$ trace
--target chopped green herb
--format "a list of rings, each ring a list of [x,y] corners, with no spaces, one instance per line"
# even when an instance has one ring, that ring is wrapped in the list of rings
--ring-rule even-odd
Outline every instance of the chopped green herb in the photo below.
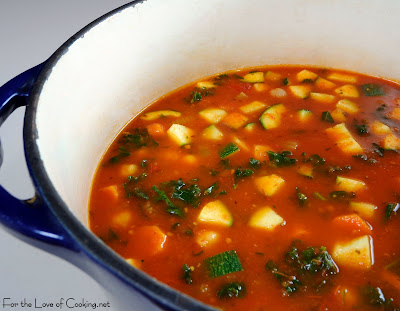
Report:
[[[218,183],[216,182],[214,183],[204,191],[204,195],[212,195],[219,187]]]
[[[235,170],[235,178],[236,180],[242,178],[250,176],[255,173],[254,172],[254,171],[250,169],[243,169],[240,167]]]
[[[289,275],[286,273],[281,271],[275,263],[271,260],[269,260],[266,265],[266,269],[272,272],[272,273],[275,277],[281,284],[287,294],[291,294],[298,290],[300,285],[302,285],[300,281],[293,275]]]
[[[190,101],[192,104],[197,102],[201,101],[202,97],[201,93],[199,92],[192,92],[191,95],[191,99]]]
[[[366,124],[362,124],[360,125],[356,124],[355,127],[357,131],[358,134],[361,135],[369,134],[368,125]]]
[[[372,143],[372,144],[374,148],[373,147],[373,152],[377,154],[381,157],[385,156],[384,155],[384,150],[385,152],[384,148],[380,147],[379,144],[375,143]]]
[[[327,199],[319,193],[318,192],[314,192],[314,197],[315,197],[320,200],[324,201]]]
[[[190,185],[192,186],[188,186],[180,179],[177,181],[172,181],[171,183],[174,187],[174,191],[172,194],[171,198],[177,198],[194,207],[197,207],[200,203],[199,197],[201,196],[201,191],[199,187],[195,184]]]
[[[209,277],[214,278],[231,273],[243,270],[241,263],[237,255],[236,251],[231,250],[216,255],[212,257],[205,259],[204,262],[209,272]]]
[[[362,88],[364,95],[369,96],[381,96],[385,95],[385,93],[381,85],[372,83],[368,84],[366,84],[362,85]]]
[[[203,254],[204,252],[204,250],[199,251],[201,252],[195,253],[192,252],[193,256],[199,256]]]
[[[184,217],[184,215],[183,211],[172,203],[168,197],[165,192],[159,189],[155,186],[152,187],[152,188],[157,194],[158,195],[156,199],[158,201],[164,201],[167,205],[168,206],[166,211],[170,214],[175,215],[180,217]]]
[[[216,80],[220,80],[225,79],[229,77],[227,74],[220,74],[222,75],[218,75],[218,78],[217,76]]]
[[[400,204],[395,202],[390,202],[389,204],[388,202],[385,208],[385,221],[388,221],[392,214],[396,214],[400,207]]]
[[[331,115],[329,111],[326,111],[322,112],[321,116],[321,120],[327,122],[333,123],[334,121],[334,120]]]
[[[217,176],[219,173],[217,170],[213,169],[210,170],[210,175],[213,176]]]
[[[312,83],[315,81],[311,79],[305,79],[301,82],[304,83]]]
[[[306,195],[304,193],[300,192],[299,188],[297,186],[296,189],[296,195],[298,202],[298,203],[300,207],[304,207],[306,204],[308,199]]]
[[[326,160],[317,154],[312,154],[314,155],[311,155],[307,161],[307,162],[311,162],[315,167],[319,166],[324,165]]]
[[[225,169],[229,169],[231,168],[230,164],[230,160],[228,159],[222,159],[220,162],[224,168]]]
[[[218,195],[224,195],[228,193],[224,190],[220,192],[219,191]]]
[[[130,156],[131,153],[124,147],[121,146],[118,151],[118,155],[115,156],[110,159],[110,162],[114,164],[114,163],[118,163],[121,159],[121,158]]]
[[[239,151],[240,150],[238,146],[237,145],[233,143],[230,143],[224,147],[219,153],[221,159],[223,159]]]
[[[377,108],[376,111],[384,111],[387,106],[386,104],[383,104]]]
[[[193,230],[192,229],[188,229],[184,231],[184,234],[191,236],[193,236]]]
[[[135,185],[147,177],[147,173],[144,173],[140,175],[135,177],[136,176],[129,176],[127,182],[123,184],[123,187],[125,191],[128,198],[134,196],[148,200],[149,198],[147,194]]]
[[[192,271],[188,265],[186,264],[184,264],[182,268],[183,272],[183,278],[188,285],[192,284],[193,283],[192,276]]]
[[[245,296],[246,294],[246,288],[244,283],[233,282],[233,283],[226,284],[221,287],[217,294],[220,299],[225,298],[233,298],[235,297],[240,298]]]
[[[287,157],[292,155],[292,152],[288,151],[283,151],[280,153],[275,153],[271,151],[267,151],[268,156],[270,161],[274,163],[277,167],[287,166],[294,165],[297,161],[296,159]]]
[[[115,240],[119,240],[119,236],[115,233],[115,231],[110,228],[108,232],[108,240],[110,241]]]
[[[288,85],[289,83],[289,79],[287,78],[286,77],[283,81],[283,85]]]
[[[356,194],[354,192],[338,191],[334,191],[330,193],[330,197],[333,199],[339,199],[337,200],[344,199],[350,199],[355,198]]]
[[[366,286],[366,287],[361,289],[361,291],[362,295],[368,304],[376,306],[385,305],[386,301],[385,297],[382,291],[379,287]]]
[[[124,135],[122,139],[125,144],[135,149],[138,149],[144,146],[158,146],[158,144],[149,134],[147,130],[148,129],[143,129],[135,128],[132,133]]]
[[[181,224],[179,223],[174,223],[171,228],[174,230],[175,230],[179,227],[180,227]]]
[[[146,159],[142,160],[140,165],[141,165],[142,168],[147,168],[148,166],[148,160],[144,160]]]
[[[252,158],[250,158],[249,161],[249,166],[253,168],[257,169],[261,166],[261,162],[259,160]]]

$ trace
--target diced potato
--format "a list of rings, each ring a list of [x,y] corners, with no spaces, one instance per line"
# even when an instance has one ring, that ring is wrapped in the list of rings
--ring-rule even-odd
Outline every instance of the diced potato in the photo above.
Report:
[[[209,109],[205,109],[199,112],[199,115],[205,120],[213,124],[219,123],[227,114],[227,112],[226,111],[222,109],[212,108],[207,108]]]
[[[400,150],[400,139],[393,134],[388,134],[384,139],[382,145],[384,149],[389,150]]]
[[[223,138],[223,133],[213,124],[204,129],[202,134],[204,138],[211,140],[219,140]]]
[[[299,82],[302,82],[306,80],[310,80],[315,81],[318,77],[318,75],[308,70],[303,70],[298,73],[297,74],[297,78]]]
[[[351,154],[358,154],[363,152],[362,148],[353,137],[347,129],[344,123],[341,123],[331,128],[326,129],[326,131],[330,137],[334,139],[335,140],[337,145],[343,152]]]
[[[339,96],[356,98],[359,97],[359,93],[357,88],[354,85],[348,84],[335,89],[336,94],[340,95]]]
[[[331,112],[331,115],[335,122],[341,122],[341,123],[346,121],[346,115],[347,113],[342,110],[338,108]]]
[[[384,124],[383,123],[376,120],[372,123],[371,127],[371,131],[375,134],[381,135],[384,134],[390,134],[391,132],[391,131],[390,127]]]
[[[339,190],[341,190],[349,192],[358,192],[356,191],[362,190],[366,188],[366,184],[362,181],[355,179],[348,178],[339,176],[337,176],[336,179],[336,188]]]
[[[140,268],[141,266],[141,262],[138,260],[131,258],[127,258],[129,259],[126,259],[127,264],[128,263],[136,268]]]
[[[336,105],[337,108],[350,114],[354,114],[358,112],[359,110],[359,108],[356,103],[353,102],[347,99],[340,99]]]
[[[235,112],[229,114],[224,118],[223,123],[230,127],[234,129],[237,129],[243,126],[248,122],[248,118],[245,115]]]
[[[259,92],[262,92],[268,89],[266,84],[262,83],[254,83],[253,86],[254,89]]]
[[[212,201],[206,204],[202,209],[198,217],[198,221],[204,222],[211,223],[224,226],[232,226],[233,218],[227,207],[219,200],[215,200],[217,201]]]
[[[201,247],[205,247],[209,245],[213,244],[219,240],[219,235],[217,232],[208,230],[202,230],[196,234],[196,241]]]
[[[238,147],[240,147],[241,150],[249,151],[249,148],[245,142],[237,137],[235,137],[234,136],[233,141]]]
[[[308,97],[310,93],[311,89],[312,88],[308,85],[295,85],[293,86],[289,86],[289,88],[293,95],[300,98],[304,99]]]
[[[131,217],[132,215],[130,211],[124,211],[114,215],[112,219],[112,224],[115,226],[125,228],[128,226],[131,220]]]
[[[167,133],[170,138],[174,141],[181,146],[191,143],[192,137],[194,133],[191,129],[185,126],[177,124],[173,124],[168,130]]]
[[[331,73],[327,78],[331,80],[347,83],[356,83],[357,81],[357,80],[356,76],[341,73],[333,72],[335,73]]]
[[[254,150],[254,158],[259,160],[262,161],[268,159],[269,159],[267,152],[268,151],[272,151],[274,150],[270,147],[265,145],[255,145]]]
[[[190,155],[185,155],[182,159],[184,163],[191,165],[195,165],[198,164],[198,159],[195,155],[189,154]]]
[[[285,223],[284,219],[280,216],[272,209],[269,207],[263,207],[265,208],[258,209],[251,217],[249,222],[249,226],[256,228],[266,229],[265,230],[271,231],[276,228],[275,227],[284,225]]]
[[[240,92],[236,97],[237,100],[245,100],[249,97],[243,92]]]
[[[181,115],[181,113],[177,111],[167,110],[160,110],[162,111],[158,111],[150,112],[146,113],[140,117],[142,119],[148,121],[154,120],[159,118],[168,117],[180,117]]]
[[[400,107],[397,107],[395,108],[389,113],[386,115],[391,119],[400,120]]]
[[[314,83],[317,88],[325,90],[327,89],[331,89],[336,86],[336,84],[328,80],[324,79],[320,77],[318,77],[315,81],[315,83]]]
[[[310,92],[309,96],[311,100],[312,99],[323,103],[330,103],[334,102],[335,98],[335,96],[327,94],[322,93]]]
[[[110,201],[115,202],[118,200],[119,196],[119,194],[118,189],[116,185],[109,185],[111,186],[104,187],[100,189],[99,190],[99,194],[101,201]]]
[[[358,213],[363,217],[369,218],[373,217],[374,213],[377,208],[378,207],[373,204],[362,202],[350,202],[350,209]]]
[[[281,98],[286,96],[287,94],[285,90],[281,88],[275,88],[270,91],[270,95],[277,98]]]
[[[246,105],[240,107],[240,110],[244,113],[248,114],[251,113],[264,109],[266,106],[266,104],[260,101],[254,101]]]
[[[304,176],[309,178],[312,179],[313,177],[313,170],[314,170],[312,165],[304,164],[302,166],[301,164],[297,170],[297,173]]]
[[[281,74],[270,71],[267,71],[264,76],[265,80],[274,81],[276,81],[282,79],[282,78]]]
[[[253,83],[257,83],[264,82],[264,73],[262,72],[254,72],[247,74],[243,77],[242,81],[244,82]]]
[[[367,234],[365,235],[350,241],[343,244],[337,243],[334,247],[332,254],[332,256],[335,261],[339,266],[341,265],[357,269],[368,269],[372,266],[373,262],[371,250],[371,246],[372,242]]]
[[[277,175],[273,174],[271,175],[259,177],[255,179],[255,184],[258,191],[267,196],[271,196],[277,192],[283,185],[284,183],[284,179]]]
[[[134,164],[122,164],[120,167],[120,175],[126,177],[134,175],[137,171],[138,170],[138,166]]]
[[[298,111],[297,112],[298,118],[301,122],[305,122],[311,119],[312,115],[312,112],[306,109],[302,109]]]
[[[200,81],[202,82],[198,82],[196,86],[198,87],[196,88],[205,89],[209,89],[214,88],[216,87],[214,83],[210,81]]]

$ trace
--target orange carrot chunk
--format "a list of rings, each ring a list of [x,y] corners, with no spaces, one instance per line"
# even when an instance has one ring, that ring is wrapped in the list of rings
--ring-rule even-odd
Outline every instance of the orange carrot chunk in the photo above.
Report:
[[[165,132],[163,125],[158,123],[153,123],[146,126],[146,127],[149,134],[150,135],[154,137],[164,136]]]
[[[152,256],[162,251],[167,237],[160,229],[158,226],[143,226],[136,229],[132,238],[129,242],[127,246],[129,250],[132,257],[135,258],[141,259]]]
[[[356,214],[351,214],[349,215],[339,216],[333,219],[333,224],[339,228],[339,229],[358,232],[367,234],[371,232],[372,231],[372,227],[358,215]]]

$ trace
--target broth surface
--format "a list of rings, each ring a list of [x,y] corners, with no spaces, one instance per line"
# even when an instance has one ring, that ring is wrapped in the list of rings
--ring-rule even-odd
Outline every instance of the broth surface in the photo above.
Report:
[[[393,82],[355,73],[329,69],[281,66],[241,70],[218,75],[189,84],[161,98],[148,107],[125,127],[106,152],[94,178],[89,205],[90,228],[103,241],[133,265],[171,286],[206,303],[229,310],[398,310],[400,293],[400,217],[398,213],[400,198],[400,133],[400,86]]]

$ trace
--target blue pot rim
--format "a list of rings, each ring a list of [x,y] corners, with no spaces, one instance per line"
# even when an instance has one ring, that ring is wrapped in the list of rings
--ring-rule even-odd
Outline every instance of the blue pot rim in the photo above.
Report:
[[[209,311],[216,310],[158,281],[128,264],[123,258],[119,256],[100,240],[73,215],[52,184],[42,161],[37,143],[37,134],[36,117],[39,98],[44,85],[53,68],[64,54],[68,52],[69,47],[93,28],[108,18],[147,0],[135,0],[107,13],[89,24],[74,35],[58,48],[46,62],[38,78],[30,95],[24,121],[24,147],[29,171],[37,192],[62,226],[75,242],[81,251],[85,253],[90,259],[99,264],[127,284],[140,292],[162,307],[172,310],[190,310]]]

